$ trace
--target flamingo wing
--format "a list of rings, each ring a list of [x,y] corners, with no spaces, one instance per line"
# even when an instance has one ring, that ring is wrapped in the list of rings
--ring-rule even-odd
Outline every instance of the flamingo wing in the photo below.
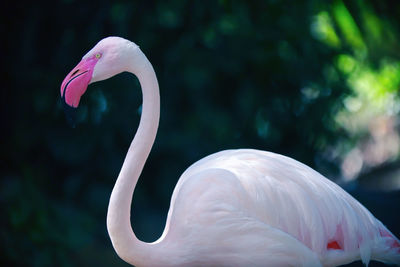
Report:
[[[274,265],[290,265],[290,258],[304,266],[333,266],[347,263],[360,259],[367,264],[371,258],[387,262],[398,263],[400,259],[398,248],[399,242],[380,221],[375,218],[367,209],[340,187],[309,167],[293,159],[274,153],[256,150],[242,149],[223,151],[209,156],[195,163],[184,172],[173,193],[166,229],[163,235],[165,239],[176,238],[187,241],[184,249],[193,251],[192,247],[201,248],[210,248],[209,240],[202,243],[204,239],[215,238],[219,249],[210,249],[207,255],[213,255],[213,251],[218,251],[218,255],[213,256],[213,262],[225,252],[253,261],[243,263],[257,265],[254,261],[261,263],[276,261]]]

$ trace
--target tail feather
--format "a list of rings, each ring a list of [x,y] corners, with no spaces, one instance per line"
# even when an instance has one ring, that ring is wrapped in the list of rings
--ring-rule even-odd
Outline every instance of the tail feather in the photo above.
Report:
[[[383,227],[379,229],[380,237],[378,237],[373,248],[372,253],[372,259],[383,262],[389,264],[393,264],[400,265],[400,243],[399,239],[394,236],[387,228],[382,225]]]

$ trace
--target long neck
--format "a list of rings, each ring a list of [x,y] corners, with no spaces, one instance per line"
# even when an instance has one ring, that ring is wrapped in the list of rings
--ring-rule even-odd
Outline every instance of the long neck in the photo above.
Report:
[[[128,71],[132,72],[138,77],[142,90],[143,98],[142,113],[138,129],[131,144],[116,182],[111,195],[108,209],[107,220],[107,228],[114,248],[119,256],[128,263],[139,266],[148,264],[150,259],[155,256],[155,244],[143,242],[137,239],[132,229],[130,219],[130,215],[133,192],[155,139],[158,126],[159,118],[160,105],[158,84],[154,70],[152,66],[143,53],[138,49],[135,53],[135,57],[132,61],[132,67],[128,67]]]

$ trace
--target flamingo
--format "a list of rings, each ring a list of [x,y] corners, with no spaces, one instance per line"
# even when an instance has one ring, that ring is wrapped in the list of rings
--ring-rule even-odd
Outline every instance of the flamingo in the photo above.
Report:
[[[141,86],[143,106],[138,129],[130,146],[110,197],[107,216],[107,229],[114,248],[119,257],[128,263],[137,266],[336,266],[360,260],[367,266],[371,259],[391,264],[400,264],[400,241],[361,204],[336,184],[309,167],[289,157],[269,152],[251,149],[226,150],[208,156],[191,165],[181,176],[173,192],[164,231],[157,241],[150,243],[140,241],[135,235],[131,227],[130,216],[132,197],[137,182],[155,139],[159,121],[160,106],[159,87],[153,67],[139,47],[131,41],[118,37],[107,37],[98,42],[66,77],[61,86],[61,98],[71,119],[90,83],[107,79],[121,72],[130,72],[137,76]]]

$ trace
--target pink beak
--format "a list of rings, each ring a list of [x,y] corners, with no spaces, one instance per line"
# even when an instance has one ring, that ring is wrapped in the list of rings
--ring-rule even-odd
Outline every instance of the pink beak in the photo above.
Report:
[[[61,96],[63,103],[67,119],[73,126],[74,124],[76,109],[79,104],[81,96],[84,94],[92,78],[94,67],[98,60],[96,57],[84,58],[67,76],[66,76],[61,85]]]

